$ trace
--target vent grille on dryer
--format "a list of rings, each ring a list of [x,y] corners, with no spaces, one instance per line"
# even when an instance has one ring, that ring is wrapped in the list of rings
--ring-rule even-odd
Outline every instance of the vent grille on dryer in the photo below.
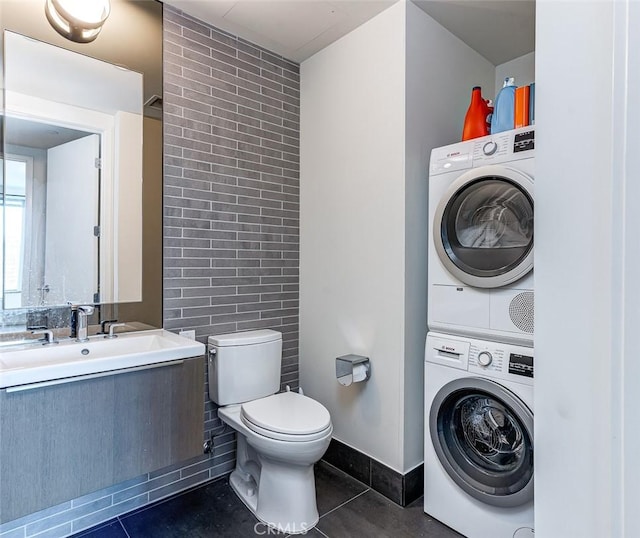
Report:
[[[517,294],[511,301],[509,307],[509,315],[511,320],[517,328],[524,332],[533,334],[534,330],[534,293],[530,291]]]

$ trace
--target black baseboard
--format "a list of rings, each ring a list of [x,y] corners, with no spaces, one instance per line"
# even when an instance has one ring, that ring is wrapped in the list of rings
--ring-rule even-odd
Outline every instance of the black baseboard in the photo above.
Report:
[[[404,507],[416,500],[423,494],[424,488],[423,480],[424,472],[424,465],[422,464],[404,475],[386,466],[353,448],[333,438],[329,447],[322,459],[372,488],[399,505]]]

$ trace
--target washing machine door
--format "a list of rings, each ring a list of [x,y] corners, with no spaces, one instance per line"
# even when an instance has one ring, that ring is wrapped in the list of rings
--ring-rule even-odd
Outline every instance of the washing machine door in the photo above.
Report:
[[[491,165],[476,168],[468,171],[455,180],[440,201],[436,209],[433,227],[433,238],[438,256],[447,270],[460,281],[471,286],[483,288],[497,288],[513,282],[526,275],[533,268],[533,229],[534,223],[533,180],[523,172],[505,166]]]
[[[444,469],[460,488],[476,499],[493,506],[506,507],[519,506],[533,499],[533,414],[519,398],[503,386],[488,379],[471,377],[454,380],[442,387],[432,402],[429,418],[431,440],[438,458]]]

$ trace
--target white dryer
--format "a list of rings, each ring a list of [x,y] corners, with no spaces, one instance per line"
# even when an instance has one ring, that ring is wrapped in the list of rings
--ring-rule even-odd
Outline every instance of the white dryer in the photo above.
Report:
[[[428,333],[425,352],[425,416],[424,511],[469,538],[533,538],[534,516],[533,491],[534,486],[533,348],[434,333]]]
[[[432,150],[430,165],[429,192],[428,326],[430,330],[526,345],[533,345],[533,304],[534,142],[535,132],[533,126],[529,126]]]

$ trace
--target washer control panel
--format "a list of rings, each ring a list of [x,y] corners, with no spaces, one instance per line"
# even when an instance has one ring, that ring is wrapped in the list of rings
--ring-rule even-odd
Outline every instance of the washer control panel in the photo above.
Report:
[[[504,365],[505,351],[496,346],[498,345],[487,342],[482,342],[476,341],[470,345],[469,366],[469,370],[479,369],[482,371],[488,371],[499,372],[503,371]]]
[[[425,352],[425,361],[443,365],[498,379],[510,380],[526,384],[533,384],[534,370],[533,348],[478,339],[447,335],[439,333],[430,332],[427,337]]]
[[[532,355],[524,355],[513,353],[511,353],[509,357],[509,373],[512,374],[533,378],[534,374],[533,357]]]
[[[468,371],[490,373],[501,378],[512,378],[516,376],[524,378],[533,378],[533,350],[516,346],[510,346],[503,344],[475,340],[471,342],[469,350]]]
[[[477,359],[480,366],[486,367],[490,366],[493,360],[493,358],[492,354],[488,351],[483,351],[479,353]]]

